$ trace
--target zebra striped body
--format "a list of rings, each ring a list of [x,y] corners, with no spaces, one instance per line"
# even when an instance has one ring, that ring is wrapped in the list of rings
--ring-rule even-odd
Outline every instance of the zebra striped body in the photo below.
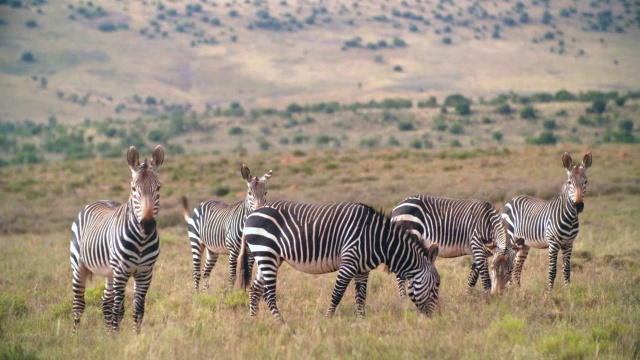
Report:
[[[124,290],[129,279],[132,275],[135,281],[134,292],[134,331],[139,331],[144,314],[145,297],[151,282],[153,268],[159,254],[159,238],[155,221],[159,205],[159,192],[160,184],[157,178],[157,168],[163,163],[164,153],[161,147],[157,147],[153,154],[153,160],[150,166],[145,159],[144,164],[139,163],[137,150],[131,146],[127,158],[133,174],[132,192],[128,202],[121,204],[108,200],[100,201],[87,205],[80,213],[72,225],[72,237],[70,247],[74,298],[73,302],[74,322],[73,332],[75,332],[85,308],[84,293],[87,279],[90,274],[106,277],[106,284],[102,299],[102,306],[105,322],[108,329],[118,330],[120,322],[124,314]]]
[[[589,151],[584,157],[581,166],[573,166],[572,160],[567,152],[563,157],[563,164],[567,172],[568,179],[558,196],[548,201],[533,198],[529,196],[517,196],[510,200],[503,208],[503,217],[507,224],[507,231],[509,239],[524,239],[524,245],[520,247],[516,257],[514,273],[516,283],[519,287],[523,265],[531,247],[542,249],[548,248],[549,258],[549,276],[548,291],[552,290],[556,274],[558,252],[562,251],[563,260],[564,280],[565,285],[570,283],[570,259],[574,241],[578,234],[579,228],[579,222],[578,215],[584,207],[583,199],[586,192],[587,179],[585,170],[590,167],[592,162],[592,157]]]
[[[500,292],[508,281],[515,253],[511,248],[506,240],[506,235],[500,214],[490,203],[475,199],[455,199],[445,198],[428,195],[415,195],[400,202],[392,211],[391,220],[410,230],[428,245],[437,244],[440,257],[449,258],[467,255],[472,255],[473,259],[469,276],[469,289],[474,288],[480,274],[482,278],[484,290]],[[401,296],[404,296],[404,280],[399,277],[398,282]],[[487,260],[491,255],[495,255],[490,267],[492,276],[490,278]]]
[[[257,208],[262,207],[266,201],[267,183],[272,174],[271,170],[261,178],[252,177],[249,168],[243,164],[241,168],[241,174],[247,182],[248,189],[245,200],[232,205],[216,200],[205,201],[195,208],[190,216],[185,198],[183,198],[184,216],[188,226],[188,233],[192,249],[193,277],[195,290],[199,291],[199,284],[202,275],[204,289],[208,288],[208,282],[210,274],[218,259],[219,255],[229,255],[229,264],[230,268],[228,280],[228,289],[232,288],[236,278],[237,262],[245,220],[249,214]],[[207,258],[204,268],[201,269],[201,259],[206,248]]]
[[[257,210],[248,217],[245,226],[243,239],[247,244],[258,265],[257,275],[250,289],[250,308],[252,317],[257,314],[259,298],[263,295],[275,319],[282,319],[276,304],[276,284],[278,268],[284,260],[294,268],[305,273],[320,274],[338,271],[337,281],[333,291],[331,304],[325,316],[333,315],[350,281],[354,279],[356,291],[356,301],[358,316],[363,318],[367,283],[369,272],[384,263],[395,273],[409,281],[409,297],[423,313],[432,313],[437,305],[440,278],[433,262],[437,252],[437,247],[429,249],[409,233],[391,223],[389,218],[366,205],[356,203],[308,204],[286,201],[277,201]],[[246,250],[243,246],[241,263],[246,271]],[[246,288],[250,274],[245,271],[241,278]]]

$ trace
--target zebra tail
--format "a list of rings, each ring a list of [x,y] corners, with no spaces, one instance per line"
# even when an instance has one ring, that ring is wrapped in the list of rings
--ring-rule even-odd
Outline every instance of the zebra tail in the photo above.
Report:
[[[187,222],[188,224],[188,220],[190,219],[189,207],[188,206],[188,201],[186,197],[187,196],[182,196],[181,199],[182,204],[183,208],[182,210],[183,212],[183,217],[186,223]]]
[[[251,274],[249,270],[248,247],[247,248],[246,237],[243,232],[241,243],[241,248],[237,264],[241,268],[237,271],[239,274],[239,282],[240,280],[239,286],[241,290],[246,290],[250,282]]]

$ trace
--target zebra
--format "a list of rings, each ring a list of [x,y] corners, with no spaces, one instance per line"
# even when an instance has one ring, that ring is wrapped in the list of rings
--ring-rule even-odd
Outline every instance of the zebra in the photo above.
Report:
[[[592,155],[590,151],[584,154],[581,166],[574,166],[571,156],[566,151],[563,155],[562,162],[567,174],[567,178],[559,195],[547,201],[523,195],[514,197],[503,208],[502,215],[507,225],[507,234],[510,239],[524,239],[524,244],[519,246],[513,272],[517,286],[520,286],[520,279],[523,266],[528,254],[530,247],[542,249],[548,248],[549,260],[549,275],[548,292],[552,291],[556,274],[558,252],[562,250],[564,276],[565,285],[570,284],[570,259],[574,242],[579,230],[579,223],[578,214],[583,211],[587,180],[587,169],[592,165]]]
[[[71,333],[75,333],[85,308],[85,287],[88,277],[95,274],[106,278],[105,287],[102,298],[102,309],[107,330],[117,331],[124,314],[124,298],[126,285],[130,277],[134,276],[134,332],[139,332],[144,314],[145,298],[151,282],[154,265],[159,255],[159,236],[156,226],[161,184],[158,178],[158,169],[164,161],[164,149],[158,145],[153,152],[151,164],[146,159],[140,164],[138,150],[132,145],[127,152],[127,161],[132,173],[131,190],[129,199],[124,205],[107,199],[89,204],[81,211],[73,223],[70,247],[70,257],[73,276],[72,284],[74,296],[73,301],[74,326]]]
[[[324,316],[332,317],[349,283],[355,280],[357,317],[364,318],[368,276],[370,271],[385,263],[394,273],[409,280],[409,297],[423,314],[431,315],[437,307],[440,282],[439,274],[433,263],[438,252],[438,246],[428,248],[410,233],[390,222],[389,217],[365,204],[351,203],[310,204],[281,200],[266,205],[248,216],[245,226],[240,261],[241,268],[241,287],[246,289],[251,277],[247,259],[247,249],[252,253],[258,266],[257,275],[249,290],[251,316],[257,316],[259,299],[263,296],[275,319],[282,322],[281,314],[276,303],[276,284],[278,268],[285,261],[299,271],[314,274],[338,272],[330,305]]]
[[[474,288],[480,274],[485,292],[501,293],[511,276],[515,252],[506,237],[505,230],[500,214],[492,204],[478,199],[455,199],[439,197],[428,195],[414,195],[402,201],[392,210],[391,221],[398,223],[412,232],[428,245],[434,243],[439,246],[438,256],[445,258],[449,258],[467,255],[472,255],[473,259],[468,281],[469,291]],[[405,280],[399,277],[398,282],[400,297],[405,297]],[[494,255],[488,270],[487,260],[490,255]]]
[[[267,182],[273,174],[271,170],[260,178],[252,177],[250,169],[243,163],[241,169],[241,174],[247,185],[246,199],[230,206],[221,201],[217,200],[204,201],[194,209],[190,216],[186,197],[182,197],[183,205],[183,216],[188,225],[188,234],[191,243],[193,270],[193,278],[195,291],[199,291],[199,285],[202,273],[203,287],[208,290],[208,282],[211,272],[217,261],[220,254],[228,254],[230,267],[228,281],[228,291],[232,289],[236,279],[237,259],[240,252],[240,246],[244,223],[248,215],[256,209],[261,207],[266,203],[267,187]],[[206,262],[201,274],[201,259],[205,248],[207,253]]]

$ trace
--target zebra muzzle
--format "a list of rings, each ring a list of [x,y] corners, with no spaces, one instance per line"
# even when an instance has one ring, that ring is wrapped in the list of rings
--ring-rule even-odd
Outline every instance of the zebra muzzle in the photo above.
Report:
[[[581,213],[583,211],[584,207],[584,203],[582,202],[577,202],[575,205],[578,212],[579,213]]]
[[[143,219],[140,223],[140,225],[144,233],[144,234],[148,235],[152,233],[156,227],[156,221],[153,217],[149,219]]]

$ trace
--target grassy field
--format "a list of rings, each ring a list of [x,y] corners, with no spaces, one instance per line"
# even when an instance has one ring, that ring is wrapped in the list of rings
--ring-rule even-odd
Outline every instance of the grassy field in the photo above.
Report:
[[[174,156],[168,153],[161,174],[163,185],[159,219],[161,250],[147,302],[146,313],[141,333],[133,336],[131,312],[131,283],[127,291],[126,316],[119,334],[105,332],[99,304],[103,281],[95,277],[88,286],[86,311],[77,335],[69,336],[72,326],[71,297],[71,272],[68,253],[71,221],[84,204],[102,198],[126,201],[130,173],[123,158],[108,160],[68,162],[0,168],[0,189],[4,195],[0,208],[0,358],[211,358],[534,358],[637,358],[640,354],[640,261],[636,255],[640,250],[638,216],[640,212],[640,148],[636,145],[597,145],[588,149],[575,145],[551,147],[498,147],[482,149],[437,150],[313,151],[302,153],[266,152],[243,158],[234,155]],[[192,289],[190,249],[178,199],[187,194],[192,204],[212,197],[234,202],[243,198],[244,185],[238,167],[244,161],[254,172],[275,171],[269,183],[269,199],[292,199],[312,202],[361,201],[389,211],[394,204],[413,193],[429,193],[452,197],[478,197],[500,205],[513,196],[523,193],[545,198],[555,195],[566,178],[561,163],[562,152],[569,151],[577,161],[587,149],[593,151],[594,164],[589,171],[589,187],[572,260],[572,284],[566,288],[558,280],[551,296],[546,296],[547,252],[532,249],[524,269],[521,289],[510,288],[500,297],[489,296],[478,289],[465,295],[469,258],[441,259],[435,261],[442,278],[440,311],[431,318],[420,316],[411,302],[399,300],[393,276],[374,270],[369,282],[366,320],[356,320],[353,288],[348,290],[334,318],[326,320],[322,315],[328,305],[336,274],[313,276],[296,272],[284,264],[279,275],[278,300],[286,324],[275,324],[263,302],[258,319],[249,318],[247,295],[240,290],[224,295],[228,267],[223,257],[212,273],[211,288],[195,295]]]

